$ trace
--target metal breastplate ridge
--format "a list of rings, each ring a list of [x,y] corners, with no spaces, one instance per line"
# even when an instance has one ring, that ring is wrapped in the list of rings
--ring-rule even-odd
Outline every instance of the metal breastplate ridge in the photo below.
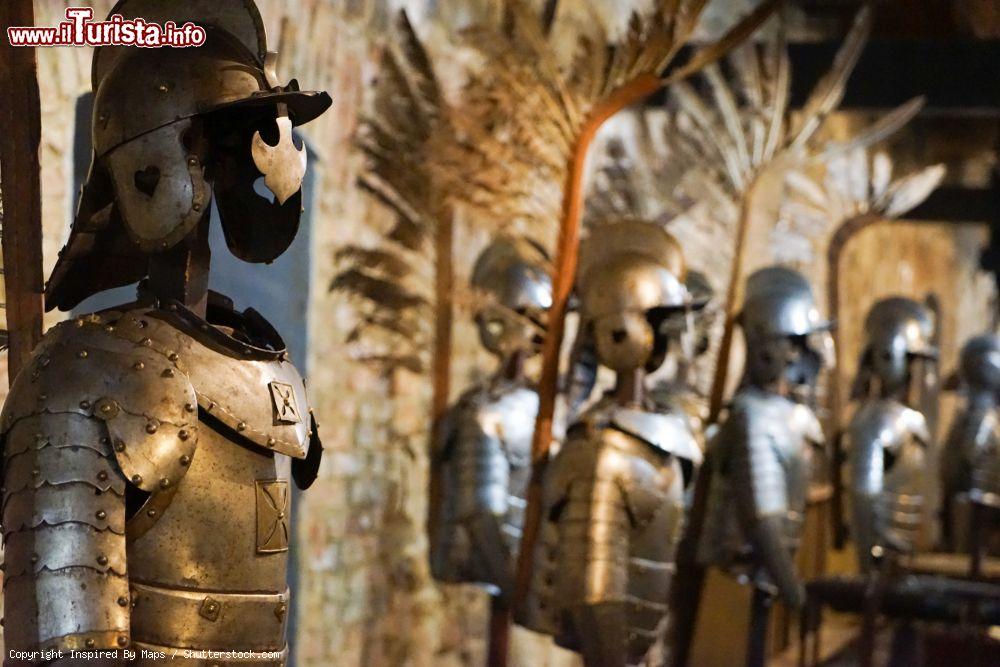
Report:
[[[930,437],[922,414],[894,400],[883,399],[870,401],[860,406],[847,430],[851,486],[852,530],[860,564],[868,564],[872,547],[878,545],[893,551],[909,551],[913,549],[924,518],[924,494],[927,470],[926,448]]]
[[[641,425],[673,423],[640,419],[639,414],[615,415],[622,410],[599,405],[570,430],[570,435],[546,473],[542,534],[536,551],[533,578],[526,606],[518,612],[519,622],[533,630],[553,635],[558,644],[579,651],[579,630],[566,621],[568,610],[584,605],[620,604],[628,628],[627,647],[629,664],[639,662],[662,632],[667,615],[669,591],[675,566],[674,555],[684,517],[683,474],[678,456],[669,454],[670,445],[659,431],[638,432]],[[678,451],[691,452],[688,442],[678,445]],[[620,421],[632,427],[630,433],[615,424]],[[693,443],[695,438],[689,432],[685,437]],[[687,424],[680,416],[677,423]]]
[[[442,487],[442,503],[439,513],[440,523],[432,538],[430,559],[435,577],[441,581],[475,583],[494,589],[502,585],[473,549],[467,523],[479,513],[486,513],[498,520],[502,544],[495,545],[494,550],[503,555],[511,572],[520,541],[530,464],[531,437],[538,408],[538,392],[520,382],[499,382],[470,389],[460,398],[445,417],[442,446],[434,463],[441,467]]]
[[[281,354],[232,341],[229,350],[221,349],[218,330],[192,331],[168,311],[109,312],[60,324],[48,333],[12,389],[1,419],[5,444],[3,527],[7,551],[6,603],[22,612],[8,617],[5,635],[9,648],[147,648],[161,650],[253,650],[274,652],[273,660],[255,664],[283,664],[288,593],[285,581],[288,534],[290,457],[306,457],[311,426],[302,380]],[[137,490],[129,496],[130,517],[126,520],[126,488]],[[196,657],[178,664],[202,664]]]

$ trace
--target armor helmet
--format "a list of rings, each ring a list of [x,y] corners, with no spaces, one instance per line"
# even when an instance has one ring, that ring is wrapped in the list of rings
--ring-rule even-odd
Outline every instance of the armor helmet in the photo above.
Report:
[[[711,345],[712,329],[716,321],[714,309],[707,307],[715,297],[715,292],[707,276],[701,272],[692,270],[687,273],[686,286],[694,305],[702,308],[697,314],[693,321],[691,341],[689,356],[693,358],[705,354]]]
[[[829,334],[830,324],[819,313],[810,284],[802,274],[786,267],[768,267],[755,272],[748,278],[743,308],[739,318],[746,342],[747,352],[747,382],[763,387],[784,379],[792,390],[810,388],[814,385],[820,371],[829,358],[832,344]]]
[[[937,351],[932,342],[935,328],[933,317],[928,309],[914,300],[903,297],[891,297],[879,301],[871,308],[865,321],[866,340],[859,375],[859,384],[869,385],[872,380],[877,380],[883,391],[892,391],[906,386],[910,379],[911,363],[914,358],[937,358]]]
[[[267,53],[261,18],[252,2],[242,0],[159,2],[152,0],[121,0],[110,13],[131,18],[182,24],[190,20],[205,28],[207,41],[199,47],[148,49],[109,45],[95,50],[92,73],[94,108],[92,123],[93,159],[66,249],[61,254],[47,287],[48,306],[68,309],[91,294],[139,280],[147,273],[147,255],[167,251],[187,236],[205,216],[214,194],[229,249],[239,258],[253,262],[272,262],[294,240],[301,212],[301,184],[305,169],[305,149],[294,146],[291,126],[313,120],[331,104],[327,93],[299,91],[297,82],[279,86],[273,69],[274,55]],[[254,189],[260,176],[274,199]]]
[[[549,258],[540,246],[524,238],[501,237],[490,244],[479,256],[474,267],[471,280],[472,287],[487,296],[487,302],[475,315],[482,345],[492,353],[503,356],[518,350],[534,349],[541,340],[540,331],[544,326],[544,313],[553,305]]]
[[[694,304],[684,282],[686,270],[682,253],[676,240],[660,227],[644,222],[628,221],[599,226],[581,245],[581,258],[578,284],[583,324],[590,327],[600,362],[619,373],[640,368],[655,370],[664,360],[668,339],[663,322],[674,315],[684,317]]]
[[[994,334],[986,334],[971,338],[963,347],[960,356],[960,374],[962,382],[971,394],[988,393],[1000,397],[1000,335]]]

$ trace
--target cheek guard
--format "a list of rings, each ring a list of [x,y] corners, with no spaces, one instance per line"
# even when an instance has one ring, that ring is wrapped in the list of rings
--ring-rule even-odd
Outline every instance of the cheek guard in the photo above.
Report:
[[[304,147],[298,148],[294,145],[292,134],[292,122],[282,108],[276,120],[278,131],[278,143],[272,146],[262,138],[259,130],[254,133],[251,151],[254,164],[265,178],[265,184],[275,196],[279,204],[283,204],[293,195],[300,190],[306,170],[307,157]]]

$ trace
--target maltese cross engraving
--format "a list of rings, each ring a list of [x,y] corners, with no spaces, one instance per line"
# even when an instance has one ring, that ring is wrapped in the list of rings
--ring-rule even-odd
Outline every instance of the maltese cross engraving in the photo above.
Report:
[[[294,388],[289,384],[277,381],[270,381],[269,387],[273,401],[275,412],[275,418],[276,422],[290,424],[299,423],[301,419],[295,398],[294,392]]]
[[[289,536],[288,517],[288,484],[287,480],[256,480],[257,553],[271,553],[288,551]]]

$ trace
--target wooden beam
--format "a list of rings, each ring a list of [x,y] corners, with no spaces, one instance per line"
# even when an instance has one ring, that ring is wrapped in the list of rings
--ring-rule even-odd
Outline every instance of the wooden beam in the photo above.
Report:
[[[11,382],[29,358],[42,333],[43,295],[40,174],[39,152],[40,138],[40,101],[36,70],[35,49],[30,47],[14,47],[9,44],[5,29],[0,36],[0,133],[0,187],[3,200],[4,222],[2,243],[6,288],[7,321],[9,332],[9,378]],[[3,0],[0,4],[0,27],[34,25],[32,0]]]

